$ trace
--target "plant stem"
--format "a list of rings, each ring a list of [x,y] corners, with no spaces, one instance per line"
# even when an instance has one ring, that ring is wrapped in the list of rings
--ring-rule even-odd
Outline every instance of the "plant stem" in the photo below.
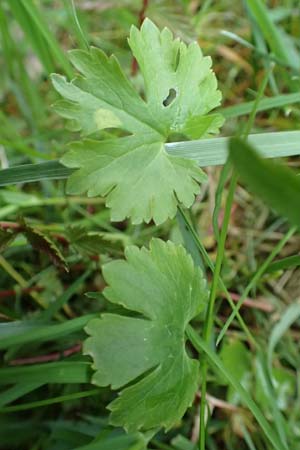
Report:
[[[206,344],[210,346],[214,316],[214,308],[217,291],[225,248],[225,244],[233,200],[238,178],[237,174],[234,172],[231,178],[226,202],[223,222],[220,235],[218,242],[216,266],[214,271],[208,307],[204,328],[204,339]],[[206,401],[207,379],[207,361],[205,357],[204,359],[201,371],[202,378],[201,391],[200,420],[199,450],[205,450],[205,417]],[[260,87],[246,126],[242,134],[243,139],[247,139],[255,120],[256,113],[260,100],[262,97],[272,70],[274,66],[271,66],[265,75]],[[225,165],[225,176],[228,170]],[[224,185],[224,180],[222,182]]]
[[[200,240],[195,230],[191,224],[185,213],[179,205],[178,207],[178,212],[183,220],[187,229],[194,241],[197,249],[201,254],[205,263],[210,270],[211,270],[213,274],[215,270],[215,266],[209,255],[206,250],[203,244]],[[258,348],[258,344],[238,311],[237,312],[236,306],[232,298],[221,277],[219,277],[219,287],[221,291],[225,293],[226,299],[230,305],[232,310],[236,312],[236,316],[238,320],[241,327],[245,333],[249,341],[253,347]]]
[[[215,301],[219,284],[219,280],[224,254],[226,238],[230,217],[232,204],[233,202],[235,189],[237,184],[237,175],[234,173],[231,179],[225,209],[223,223],[218,244],[217,256],[213,279],[210,294],[204,329],[204,339],[207,345],[210,345],[211,338],[214,318],[214,309]],[[208,367],[206,357],[202,364],[201,374],[202,378],[201,393],[200,418],[200,424],[199,447],[200,450],[205,450],[205,418],[206,402],[207,380],[207,371]]]
[[[93,389],[60,396],[39,401],[17,405],[9,406],[4,408],[0,408],[1,413],[11,412],[22,411],[39,407],[51,405],[56,403],[60,403],[88,397],[96,395],[100,393],[100,389],[98,387],[97,389]]]

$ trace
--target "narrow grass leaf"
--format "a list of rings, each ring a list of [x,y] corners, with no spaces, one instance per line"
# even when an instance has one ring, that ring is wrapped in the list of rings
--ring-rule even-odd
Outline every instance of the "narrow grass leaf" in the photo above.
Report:
[[[272,109],[284,107],[294,104],[300,103],[300,92],[295,92],[297,93],[283,94],[268,98],[264,98],[260,101],[256,111],[258,112],[265,111]],[[248,114],[252,111],[255,101],[250,101],[220,109],[219,112],[227,119],[238,117]]]
[[[21,382],[16,384],[10,388],[0,393],[0,407],[3,407],[10,403],[27,394],[39,388],[39,387],[43,385],[43,384],[38,382],[32,383],[25,383]]]
[[[64,384],[75,383],[90,383],[91,374],[90,363],[81,361],[73,361],[71,362],[61,362],[38,364],[27,366],[2,368],[0,371],[0,384],[3,385],[17,383],[39,383],[43,384],[50,383]]]
[[[233,372],[228,370],[221,361],[217,354],[215,354],[202,338],[198,335],[194,329],[189,325],[187,328],[187,335],[190,340],[197,351],[205,353],[212,364],[218,369],[221,374],[238,393],[242,401],[252,413],[258,423],[275,450],[288,450],[286,446],[281,442],[279,436],[275,433],[273,429],[266,419],[265,415],[254,401],[246,390],[235,377]]]
[[[226,162],[228,154],[228,143],[231,138],[224,137],[220,138],[204,139],[199,140],[168,143],[166,145],[166,151],[171,155],[191,159],[196,161],[200,167],[218,165],[222,165]],[[63,166],[59,161],[55,160],[49,162],[16,166],[11,168],[0,170],[0,186],[11,185],[11,184],[40,181],[46,179],[62,179],[66,178],[72,174],[75,170]],[[249,142],[256,146],[261,155],[267,158],[284,157],[300,155],[300,131],[293,131],[291,132],[283,132],[265,133],[249,135]]]
[[[29,164],[17,166],[6,169],[0,170],[0,186],[2,186],[20,183],[32,182],[39,181],[45,179],[60,179],[67,178],[74,170],[65,167],[58,161],[54,160],[49,162],[33,164]]]
[[[299,319],[300,315],[300,304],[299,302],[291,304],[285,311],[282,315],[278,323],[274,327],[271,333],[268,346],[268,364],[270,369],[272,365],[272,359],[274,350],[276,346],[282,337],[287,331],[294,322]]]
[[[43,52],[46,52],[51,55],[52,60],[61,66],[67,76],[73,78],[73,70],[68,60],[62,50],[54,35],[50,30],[44,14],[43,15],[36,5],[32,0],[11,0],[9,6],[19,10],[17,17],[22,28],[27,37],[28,37],[36,48],[35,42],[37,38],[40,42],[40,43],[44,41],[43,48]],[[49,71],[49,64],[47,64],[46,69],[49,74],[52,70]],[[29,20],[23,20],[27,14]],[[42,62],[45,62],[44,58],[42,58]]]
[[[271,18],[268,9],[265,4],[262,0],[247,0],[247,5],[263,34],[265,39],[270,47],[273,53],[280,59],[287,63],[292,67],[298,69],[297,65],[293,60],[289,58],[289,54],[286,50],[286,48],[277,27]]]
[[[300,266],[300,255],[291,255],[293,256],[286,257],[273,262],[274,263],[270,264],[265,273],[269,273],[277,271],[290,269],[295,267]]]
[[[4,408],[0,408],[0,413],[16,412],[18,411],[31,410],[38,407],[47,406],[54,404],[61,403],[68,401],[72,401],[78,399],[84,398],[96,395],[100,393],[100,389],[92,389],[90,390],[84,391],[60,396],[43,400],[34,402],[26,403],[19,405],[9,406]]]
[[[292,171],[284,166],[263,160],[250,145],[236,138],[232,138],[229,144],[230,153],[230,157],[241,178],[246,184],[255,194],[260,196],[267,204],[289,220],[289,221],[300,229],[300,199],[300,178]]]
[[[62,338],[72,333],[82,330],[89,320],[96,316],[93,314],[89,314],[78,318],[67,321],[63,323],[52,325],[38,324],[37,322],[30,325],[27,330],[25,325],[25,330],[23,330],[23,323],[10,323],[0,324],[0,336],[2,336],[0,342],[0,349],[6,349],[14,345],[22,345],[26,343],[37,341],[40,342]],[[19,333],[18,330],[18,325],[20,325]]]

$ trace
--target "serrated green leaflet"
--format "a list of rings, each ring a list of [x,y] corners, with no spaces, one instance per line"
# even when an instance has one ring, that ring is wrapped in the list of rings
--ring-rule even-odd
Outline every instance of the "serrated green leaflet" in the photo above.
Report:
[[[89,322],[85,330],[90,336],[84,344],[84,352],[93,357],[95,373],[92,381],[99,386],[111,385],[112,389],[118,389],[130,383],[108,407],[112,411],[111,424],[125,427],[128,431],[161,427],[168,429],[181,418],[192,401],[198,386],[199,363],[188,356],[185,349],[185,330],[189,322],[204,306],[207,300],[206,284],[200,269],[195,267],[191,258],[182,247],[153,238],[149,251],[145,248],[127,247],[125,260],[114,261],[104,266],[104,277],[109,286],[105,289],[104,294],[108,300],[143,316],[131,317],[112,314],[105,314]]]
[[[71,52],[71,61],[81,75],[71,82],[58,75],[52,77],[54,86],[64,99],[55,104],[57,112],[70,121],[74,129],[81,130],[83,135],[90,135],[106,128],[117,128],[130,134],[130,136],[105,140],[85,140],[71,145],[71,149],[61,160],[67,167],[79,169],[68,179],[67,190],[69,194],[78,194],[87,191],[89,196],[103,195],[107,197],[107,204],[111,209],[111,218],[118,221],[130,217],[133,223],[148,222],[152,219],[158,224],[175,215],[178,201],[190,208],[199,189],[198,184],[206,178],[194,161],[170,155],[166,151],[164,146],[171,134],[180,133],[195,140],[216,133],[223,122],[222,116],[218,114],[208,115],[209,111],[220,104],[221,95],[217,88],[216,78],[211,69],[211,59],[203,56],[197,43],[192,43],[188,46],[173,37],[168,28],[161,31],[147,18],[139,30],[132,26],[129,41],[129,45],[140,67],[145,83],[145,101],[141,98],[124,74],[114,56],[108,57],[100,50],[93,48],[88,52],[77,50]]]

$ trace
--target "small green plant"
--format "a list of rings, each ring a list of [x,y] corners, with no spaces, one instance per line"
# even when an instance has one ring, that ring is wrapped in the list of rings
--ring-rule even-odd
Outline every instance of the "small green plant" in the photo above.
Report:
[[[81,74],[69,84],[63,76],[53,75],[52,80],[55,88],[65,98],[56,103],[55,110],[70,121],[73,129],[81,130],[84,135],[97,135],[102,129],[118,128],[131,136],[89,139],[70,144],[70,149],[61,161],[65,166],[76,169],[67,181],[67,192],[75,195],[87,191],[89,196],[102,195],[107,197],[106,203],[111,209],[111,220],[122,220],[128,217],[135,223],[153,220],[157,224],[175,216],[178,202],[190,208],[199,189],[197,182],[205,181],[205,175],[194,161],[167,154],[163,144],[175,133],[192,138],[205,137],[217,132],[224,120],[220,114],[206,114],[213,108],[219,105],[221,96],[209,57],[203,57],[199,47],[195,42],[187,46],[165,29],[161,32],[148,18],[139,30],[132,26],[129,44],[142,72],[145,85],[145,101],[140,97],[123,73],[116,59],[95,48],[89,51],[71,51],[71,62]],[[169,429],[182,417],[195,396],[199,381],[199,363],[188,356],[185,347],[187,324],[207,305],[208,293],[202,274],[182,247],[153,239],[149,249],[126,248],[126,261],[113,262],[104,267],[104,276],[109,285],[103,293],[107,299],[141,315],[137,317],[104,314],[101,319],[93,319],[85,329],[90,336],[84,346],[84,352],[92,356],[96,372],[93,378],[95,384],[119,389],[129,383],[136,382],[121,391],[119,398],[110,404],[112,424],[122,426],[128,431],[147,430],[163,427]]]
[[[4,57],[9,74],[1,85],[4,89],[0,147],[0,186],[9,186],[0,193],[0,260],[0,280],[4,288],[0,292],[0,348],[4,356],[0,373],[0,413],[5,415],[0,422],[0,447],[50,450],[212,450],[216,448],[285,450],[298,448],[299,407],[296,377],[299,367],[297,332],[284,336],[291,325],[296,326],[300,316],[300,302],[277,297],[272,283],[287,279],[281,271],[300,266],[298,253],[272,262],[288,241],[294,254],[298,244],[300,180],[294,171],[262,159],[252,146],[268,157],[299,155],[299,131],[293,131],[300,95],[297,91],[297,37],[287,33],[291,24],[285,17],[291,7],[272,17],[261,0],[250,0],[244,3],[177,1],[144,2],[137,21],[134,15],[137,2],[119,2],[94,14],[97,2],[77,2],[78,16],[73,0],[52,3],[32,0],[4,0],[0,6],[0,59]],[[232,27],[230,57],[236,49],[234,38],[247,47],[238,67],[220,56],[220,42],[227,46],[229,36],[211,39],[215,18],[230,10],[235,15],[247,14]],[[167,28],[160,29],[145,17],[146,9],[156,22],[177,30],[173,13],[180,4],[185,14],[179,20],[190,17],[189,30],[202,42],[209,43],[227,107],[219,109],[221,98],[210,57],[204,56],[198,44],[178,30],[187,45]],[[248,18],[255,32],[248,41],[236,37]],[[281,108],[293,104],[291,116],[284,115],[286,132],[277,132]],[[76,40],[80,50],[71,50],[69,63],[56,36],[71,48]],[[258,229],[246,220],[260,210],[264,220]],[[229,119],[223,133],[237,134],[244,139],[216,137],[225,119]],[[262,201],[251,199],[237,183],[239,177]],[[41,63],[34,76],[26,70],[33,57]],[[225,164],[221,171],[209,168],[209,178],[201,167]],[[51,31],[42,13],[51,10]],[[52,111],[48,107],[58,92],[61,97]],[[17,22],[25,39],[13,36]],[[56,112],[68,121],[64,130]],[[272,109],[272,113],[256,117],[257,112]],[[63,183],[48,180],[67,178],[66,191]],[[123,33],[129,34],[128,48],[124,44]],[[120,55],[121,66],[116,57],[106,55],[113,52]],[[273,132],[262,133],[267,122]],[[253,61],[243,61],[253,50]],[[90,45],[103,46],[107,53]],[[192,204],[200,192],[201,201]],[[210,411],[210,404],[222,409]],[[276,211],[267,211],[264,202]],[[241,116],[250,114],[247,123]]]
[[[174,133],[193,138],[205,137],[217,132],[224,120],[220,114],[207,114],[220,103],[221,93],[217,89],[216,77],[211,70],[211,59],[203,56],[197,42],[187,46],[178,39],[174,40],[170,31],[166,28],[161,32],[149,19],[144,21],[140,31],[133,26],[128,43],[140,67],[145,83],[145,100],[143,100],[126,77],[114,56],[108,58],[100,49],[92,48],[89,52],[78,50],[70,52],[71,62],[81,74],[69,84],[63,76],[52,75],[54,87],[65,99],[56,103],[56,111],[71,121],[72,129],[81,130],[83,135],[90,135],[112,127],[127,132],[130,136],[99,139],[85,139],[80,142],[70,144],[70,149],[61,161],[66,167],[78,169],[68,178],[67,189],[68,194],[80,194],[87,191],[89,196],[102,195],[106,197],[106,205],[111,208],[111,220],[119,221],[129,217],[134,224],[153,220],[157,225],[175,216],[178,202],[190,208],[199,189],[197,182],[205,181],[205,175],[194,161],[169,155],[163,146]]]
[[[104,195],[113,222],[128,218],[135,224],[152,220],[158,225],[175,216],[178,208],[191,206],[205,176],[194,161],[167,153],[164,146],[174,135],[197,139],[217,133],[223,122],[221,114],[208,114],[210,110],[219,105],[221,97],[209,57],[203,57],[199,47],[195,42],[188,46],[173,37],[168,28],[161,31],[147,18],[140,29],[132,27],[129,40],[129,45],[143,75],[145,99],[139,96],[113,56],[109,58],[100,50],[93,48],[89,51],[76,50],[71,52],[71,62],[81,74],[69,83],[63,76],[52,75],[53,85],[63,98],[55,104],[56,111],[69,120],[70,127],[94,138],[68,144],[70,148],[60,162],[74,170],[67,182],[67,193],[78,194],[87,192],[89,196]],[[124,427],[128,431],[156,431],[163,427],[168,430],[178,422],[192,403],[199,385],[200,363],[188,355],[185,347],[187,338],[199,353],[203,353],[204,368],[201,373],[204,397],[206,389],[207,356],[237,392],[253,413],[272,444],[278,450],[285,449],[259,409],[234,374],[230,373],[206,342],[201,339],[189,323],[203,308],[208,309],[204,334],[207,342],[210,335],[213,308],[221,259],[217,260],[217,269],[209,304],[209,294],[201,270],[195,267],[192,259],[181,246],[152,239],[149,250],[130,246],[125,253],[126,260],[113,261],[102,268],[108,286],[104,292],[105,299],[122,307],[123,314],[105,314],[90,321],[85,329],[89,336],[84,343],[84,353],[92,356],[95,373],[91,381],[97,385],[121,389],[117,398],[109,404],[111,424]],[[204,449],[205,442],[204,417],[206,400],[202,400],[200,415],[200,449]],[[226,212],[228,220],[233,191],[236,181],[234,176]],[[225,242],[226,225],[220,238],[221,247]],[[119,137],[111,133],[111,129],[119,129]]]

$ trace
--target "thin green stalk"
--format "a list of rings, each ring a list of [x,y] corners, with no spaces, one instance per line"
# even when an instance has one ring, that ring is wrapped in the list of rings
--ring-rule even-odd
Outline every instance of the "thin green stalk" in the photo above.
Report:
[[[64,402],[92,396],[96,395],[100,393],[100,388],[80,392],[76,392],[76,393],[59,396],[52,398],[34,402],[26,403],[24,404],[11,406],[3,408],[0,408],[0,413],[6,413],[11,412],[22,411],[35,408]]]
[[[205,353],[210,362],[218,369],[218,371],[239,394],[243,402],[248,408],[250,410],[271,444],[274,450],[288,450],[286,446],[281,442],[279,436],[274,431],[266,419],[264,414],[253,400],[246,390],[235,377],[233,373],[226,368],[219,357],[212,351],[210,347],[189,324],[186,330],[188,337],[195,348],[201,354]]]
[[[225,245],[229,222],[230,220],[231,208],[237,183],[237,175],[234,173],[231,179],[225,209],[223,223],[218,244],[217,258],[213,277],[205,323],[204,330],[204,339],[207,345],[210,345],[214,319],[214,309],[217,292],[219,284],[219,280],[225,249]],[[201,377],[202,381],[201,388],[200,422],[199,446],[200,450],[205,450],[205,418],[206,402],[207,380],[207,373],[208,367],[206,358],[204,358],[201,370]]]
[[[225,249],[225,245],[227,233],[234,196],[235,190],[237,185],[238,177],[236,173],[234,172],[230,182],[228,194],[225,207],[223,222],[220,235],[218,242],[216,266],[214,271],[209,301],[204,328],[204,339],[207,345],[210,345],[212,334],[214,318],[214,308],[222,265]],[[199,450],[205,450],[205,419],[206,401],[207,379],[207,372],[208,368],[206,359],[205,357],[201,369],[201,393],[200,416],[200,423],[199,446]],[[266,74],[260,87],[247,123],[242,133],[243,138],[247,139],[255,120],[256,112],[260,101],[266,88],[269,76],[273,68],[273,65]]]
[[[281,251],[284,246],[296,231],[296,227],[293,227],[288,231],[278,243],[267,258],[254,275],[241,296],[236,306],[236,309],[237,310],[233,311],[220,332],[216,342],[218,346],[236,315],[236,311],[239,310],[241,306],[247,297],[249,293],[255,286],[270,264],[277,254]]]
[[[188,219],[186,215],[180,206],[178,206],[178,212],[183,220],[188,230],[194,241],[197,248],[201,254],[205,263],[213,274],[215,270],[215,266],[204,246],[200,240],[196,232]],[[247,337],[249,341],[254,347],[258,347],[258,343],[256,341],[254,337],[241,316],[237,310],[236,312],[236,316],[242,329]],[[236,310],[236,306],[232,299],[230,294],[223,281],[221,277],[219,277],[219,287],[221,291],[225,293],[226,299],[234,312]]]
[[[89,45],[87,37],[83,31],[79,21],[75,5],[73,0],[63,0],[63,2],[64,6],[68,13],[73,31],[76,36],[77,42],[81,49],[85,50],[89,50]]]

